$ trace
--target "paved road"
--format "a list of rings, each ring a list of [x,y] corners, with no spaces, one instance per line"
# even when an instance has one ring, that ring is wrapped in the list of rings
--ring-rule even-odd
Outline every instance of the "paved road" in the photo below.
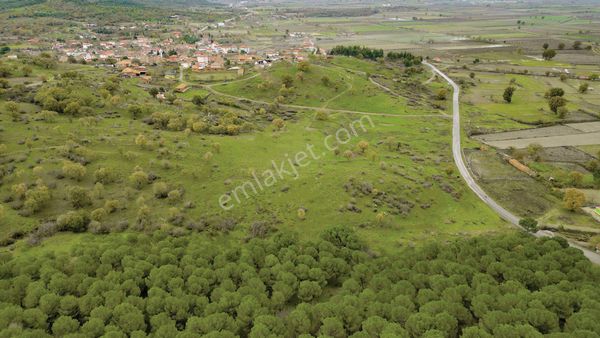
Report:
[[[506,210],[491,198],[476,182],[471,173],[468,169],[465,163],[461,145],[460,111],[459,110],[459,98],[460,88],[455,82],[437,68],[429,63],[425,62],[423,63],[428,66],[436,73],[446,80],[453,88],[453,116],[452,139],[452,150],[454,159],[461,175],[469,187],[478,197],[495,211],[498,215],[511,224],[516,227],[524,230],[519,224],[519,217]],[[584,254],[592,263],[600,265],[600,255],[584,248],[574,243],[569,242],[571,246],[581,250]],[[551,237],[554,233],[547,231],[539,231],[533,235],[536,237]]]

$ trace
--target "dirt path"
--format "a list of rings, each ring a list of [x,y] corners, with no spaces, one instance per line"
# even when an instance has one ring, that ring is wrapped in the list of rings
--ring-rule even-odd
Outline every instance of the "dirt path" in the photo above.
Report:
[[[329,108],[325,107],[307,106],[288,104],[280,104],[281,107],[287,108],[304,110],[321,111],[329,113],[341,113],[363,115],[396,117],[417,118],[429,118],[433,117],[438,118],[448,118],[449,116],[442,114],[396,114],[384,113],[368,112],[339,109]],[[246,98],[228,94],[218,91],[213,87],[219,85],[245,81],[260,75],[257,73],[250,77],[243,79],[236,80],[207,85],[195,85],[204,88],[213,94],[237,100],[249,102],[262,105],[269,105],[271,102]],[[386,88],[380,85],[380,88]],[[343,93],[336,96],[341,96]],[[337,98],[335,97],[329,100]]]

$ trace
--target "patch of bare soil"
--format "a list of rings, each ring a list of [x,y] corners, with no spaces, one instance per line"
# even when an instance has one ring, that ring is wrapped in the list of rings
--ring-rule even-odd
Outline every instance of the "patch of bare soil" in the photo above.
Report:
[[[558,201],[551,193],[550,189],[543,184],[514,168],[493,151],[466,150],[465,155],[467,162],[482,188],[493,198],[506,208],[517,215],[524,216],[538,217],[543,215],[553,208]]]
[[[594,157],[574,147],[551,147],[549,148],[545,148],[540,151],[539,154],[541,161],[548,162],[560,162],[571,163],[584,164],[590,161],[594,160]]]

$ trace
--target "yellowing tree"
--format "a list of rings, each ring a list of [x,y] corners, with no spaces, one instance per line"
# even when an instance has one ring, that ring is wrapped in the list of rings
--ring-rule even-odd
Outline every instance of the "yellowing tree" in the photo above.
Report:
[[[303,208],[299,208],[297,211],[297,215],[299,219],[304,220],[306,216],[306,210]]]
[[[575,211],[579,209],[584,205],[586,201],[584,193],[577,189],[571,188],[566,189],[563,201],[565,208],[571,211]]]
[[[142,148],[146,148],[148,144],[148,140],[147,139],[143,134],[139,134],[135,139],[135,144],[141,147]]]
[[[285,126],[285,122],[284,120],[280,118],[277,118],[272,121],[273,126],[274,126],[279,130],[283,129]]]
[[[369,147],[369,143],[367,141],[363,140],[359,142],[358,145],[357,145],[360,151],[360,152],[364,154],[365,152]]]

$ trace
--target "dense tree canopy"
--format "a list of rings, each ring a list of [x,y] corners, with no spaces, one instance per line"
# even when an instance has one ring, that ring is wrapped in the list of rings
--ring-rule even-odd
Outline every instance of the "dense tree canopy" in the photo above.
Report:
[[[378,58],[382,58],[384,55],[383,49],[373,49],[365,47],[357,46],[344,46],[340,45],[333,48],[329,53],[331,55],[341,55],[345,56],[358,57],[374,60]]]
[[[353,231],[341,227],[327,230],[319,241],[301,242],[291,233],[280,233],[268,239],[254,239],[242,245],[225,246],[200,237],[173,238],[159,231],[152,235],[129,234],[84,240],[69,253],[40,250],[14,258],[4,252],[0,269],[0,336],[42,337],[47,336],[108,337],[190,337],[204,335],[223,337],[245,336],[252,337],[298,336],[304,334],[338,337],[457,337],[537,337],[547,333],[557,337],[594,337],[600,332],[600,295],[597,291],[600,272],[577,251],[558,239],[534,239],[521,235],[464,240],[444,245],[431,243],[417,249],[402,249],[394,255],[372,256]]]

